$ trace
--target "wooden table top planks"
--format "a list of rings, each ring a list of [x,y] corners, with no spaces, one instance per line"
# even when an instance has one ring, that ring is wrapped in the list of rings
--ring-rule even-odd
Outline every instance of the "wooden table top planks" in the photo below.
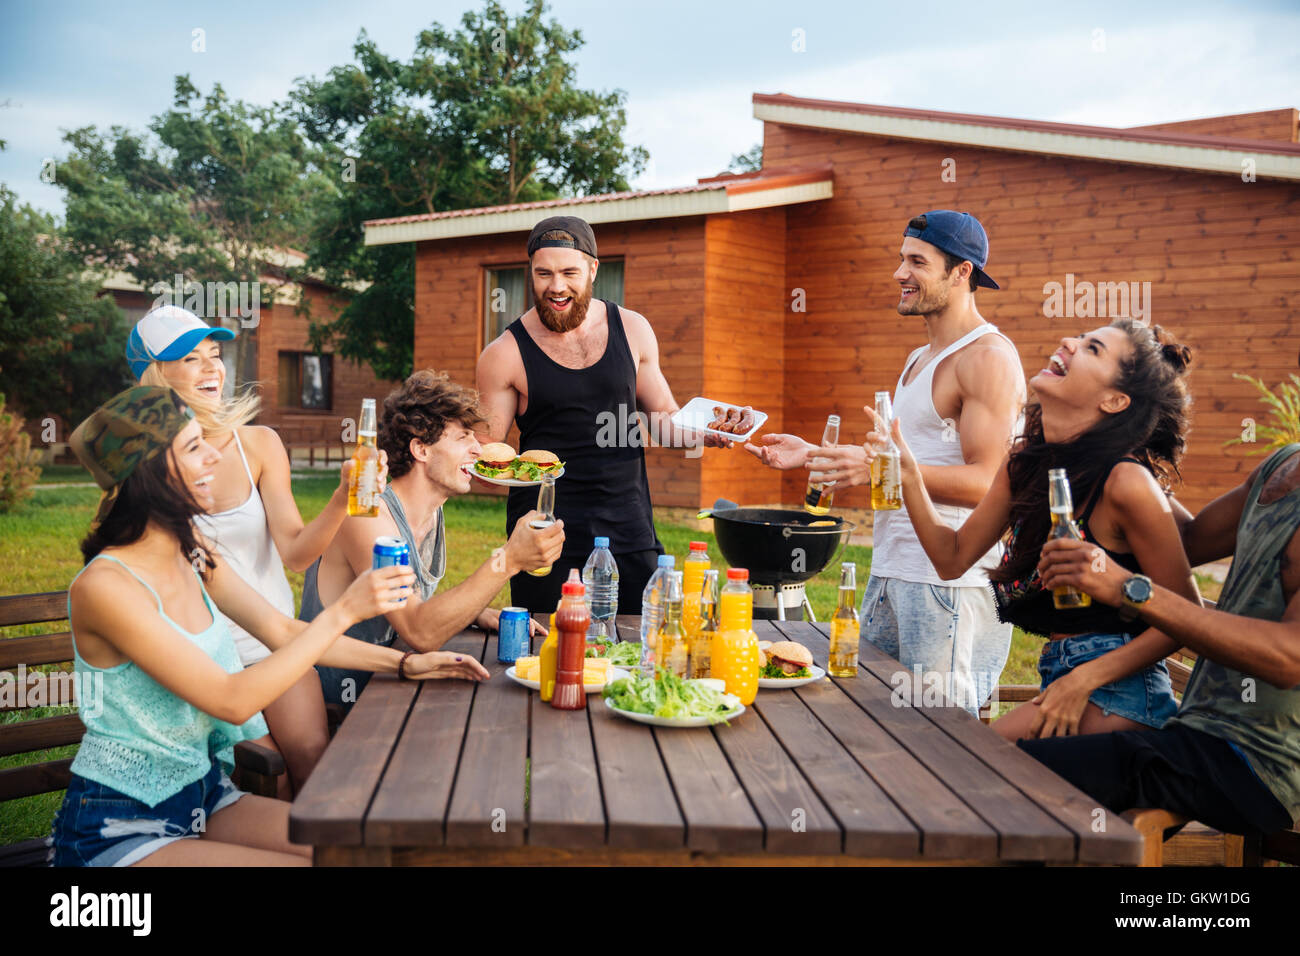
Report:
[[[636,864],[1137,864],[1142,842],[1134,829],[959,708],[912,705],[897,691],[902,666],[863,641],[857,678],[824,680],[791,690],[761,690],[752,708],[728,725],[691,729],[652,728],[611,714],[599,695],[589,695],[586,712],[559,712],[504,676],[505,666],[496,661],[496,636],[467,630],[446,647],[481,659],[493,677],[477,685],[462,681],[400,682],[386,675],[372,678],[291,809],[290,839],[313,846],[317,865],[632,863]],[[755,621],[760,639],[800,641],[824,668],[829,654],[825,624]],[[620,637],[637,640],[638,619],[619,617]]]

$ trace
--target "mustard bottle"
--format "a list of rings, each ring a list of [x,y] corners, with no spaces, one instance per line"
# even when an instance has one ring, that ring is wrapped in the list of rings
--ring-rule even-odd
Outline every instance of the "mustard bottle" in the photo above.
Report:
[[[549,619],[549,627],[548,634],[539,651],[539,680],[541,701],[550,701],[553,695],[556,677],[558,658],[558,645],[559,637],[556,625],[556,615],[552,613]]]

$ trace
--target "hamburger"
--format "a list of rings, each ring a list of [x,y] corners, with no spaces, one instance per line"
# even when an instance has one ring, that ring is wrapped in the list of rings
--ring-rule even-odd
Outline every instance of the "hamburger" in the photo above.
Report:
[[[482,446],[479,459],[475,462],[474,471],[480,475],[491,478],[510,477],[511,470],[516,458],[515,449],[507,444],[493,441]]]
[[[780,641],[772,644],[766,650],[766,663],[759,676],[766,678],[787,679],[809,677],[813,659],[809,650],[799,643],[790,641]]]
[[[521,453],[513,462],[513,477],[519,480],[530,481],[538,481],[543,474],[558,472],[563,465],[556,455],[548,451],[540,449],[533,449]]]

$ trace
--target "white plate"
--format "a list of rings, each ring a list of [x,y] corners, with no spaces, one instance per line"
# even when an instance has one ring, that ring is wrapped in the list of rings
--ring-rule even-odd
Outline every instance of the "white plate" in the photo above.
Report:
[[[539,487],[541,483],[540,479],[535,481],[522,480],[511,478],[507,479],[503,478],[486,477],[471,468],[470,472],[474,478],[487,483],[507,487]],[[564,475],[565,470],[562,466],[558,471],[551,473],[557,479]]]
[[[717,718],[701,717],[672,718],[658,717],[653,715],[623,710],[614,706],[612,699],[606,698],[605,705],[610,711],[633,721],[660,727],[686,728],[712,726],[726,720],[730,720],[744,713],[746,709],[744,705],[737,702],[734,710]]]
[[[524,679],[517,676],[515,665],[511,665],[505,672],[508,678],[532,690],[540,690],[540,682]],[[628,672],[620,668],[612,667],[609,670],[611,681],[631,676]],[[605,684],[584,684],[584,689],[587,694],[602,692]]]
[[[769,417],[764,411],[752,410],[754,426],[746,433],[729,433],[706,427],[715,419],[713,412],[714,407],[742,409],[742,406],[701,397],[695,397],[671,416],[670,422],[683,429],[711,434],[737,442],[745,442],[760,429]]]
[[[810,665],[809,670],[811,676],[804,678],[760,678],[758,684],[761,689],[788,689],[803,686],[826,677],[826,671],[815,665]]]

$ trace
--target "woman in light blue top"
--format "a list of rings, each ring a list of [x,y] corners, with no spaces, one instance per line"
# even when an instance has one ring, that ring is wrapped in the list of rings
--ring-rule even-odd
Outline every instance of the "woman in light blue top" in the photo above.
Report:
[[[349,625],[395,608],[414,580],[409,569],[397,567],[366,573],[310,625],[279,613],[219,559],[191,522],[205,507],[214,466],[219,458],[174,391],[138,386],[115,396],[77,429],[70,444],[106,493],[82,550],[88,563],[68,590],[76,671],[94,676],[77,686],[94,688],[102,701],[78,701],[87,731],[72,767],[73,776],[53,827],[54,865],[267,865],[308,863],[308,849],[288,843],[288,803],[240,793],[229,781],[221,760],[235,742],[266,733],[259,711],[319,662],[399,674],[407,678],[488,676],[476,660],[444,652],[415,655],[339,637]],[[274,649],[257,668],[242,669],[229,631],[217,609]]]

